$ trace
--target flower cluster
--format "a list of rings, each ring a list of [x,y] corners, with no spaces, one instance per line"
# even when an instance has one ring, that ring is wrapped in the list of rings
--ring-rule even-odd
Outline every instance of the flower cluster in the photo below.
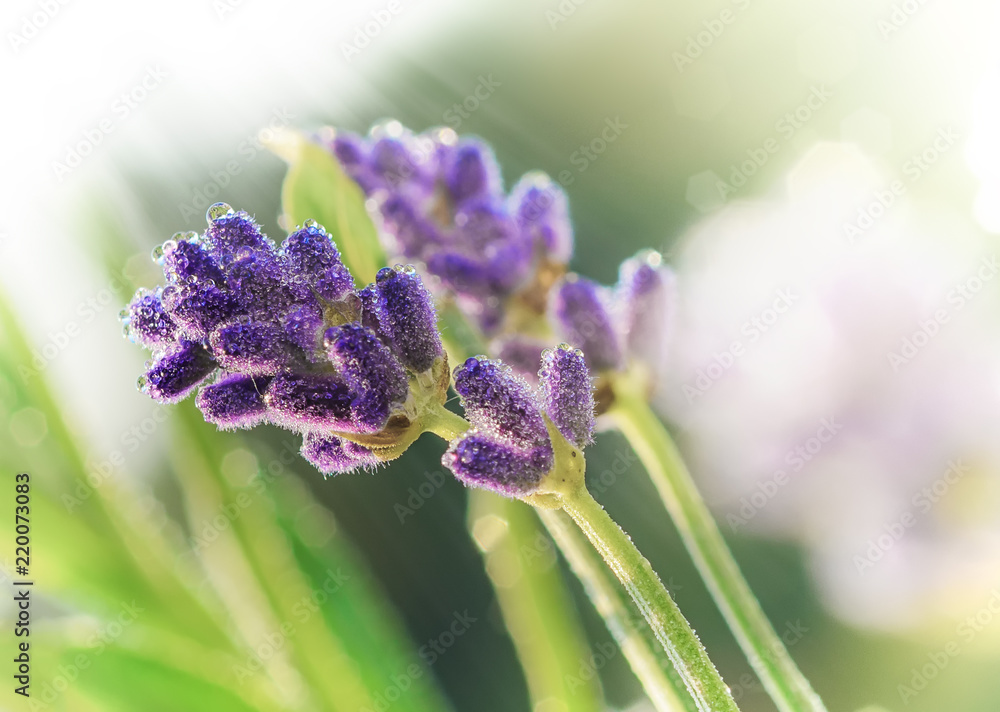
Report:
[[[489,334],[501,328],[505,314],[515,307],[542,312],[545,304],[538,297],[563,272],[573,252],[573,238],[564,191],[541,172],[525,175],[507,196],[504,192],[499,168],[491,149],[479,140],[458,137],[451,129],[438,129],[416,136],[394,121],[373,128],[368,139],[345,133],[336,134],[330,147],[344,168],[376,205],[393,253],[423,266]]]
[[[580,450],[592,441],[594,422],[593,386],[582,351],[562,343],[558,348],[544,351],[537,387],[532,387],[503,362],[479,357],[471,358],[454,371],[454,384],[473,427],[451,443],[442,463],[467,485],[486,488],[510,497],[523,498],[536,492],[543,479],[557,463],[548,421],[567,442]]]
[[[180,233],[153,252],[163,269],[167,284],[155,291],[140,290],[122,315],[128,337],[153,351],[155,355],[138,387],[159,402],[177,402],[201,385],[195,402],[207,420],[223,428],[247,428],[269,422],[304,434],[302,454],[326,474],[377,464],[398,454],[393,448],[417,419],[416,407],[430,399],[444,400],[448,370],[437,328],[433,300],[412,268],[382,269],[374,284],[358,290],[326,230],[310,220],[276,247],[249,215],[219,203],[210,209],[205,234]]]
[[[394,121],[373,128],[367,140],[352,134],[335,134],[331,148],[345,169],[374,202],[394,252],[421,263],[477,322],[490,340],[490,351],[531,382],[536,382],[543,349],[558,338],[585,351],[590,369],[600,375],[629,370],[640,373],[648,386],[655,386],[662,374],[673,301],[674,275],[656,251],[646,250],[621,264],[618,284],[610,289],[564,270],[574,247],[564,191],[542,174],[527,174],[506,198],[492,151],[479,140],[457,136],[448,128],[415,135]]]

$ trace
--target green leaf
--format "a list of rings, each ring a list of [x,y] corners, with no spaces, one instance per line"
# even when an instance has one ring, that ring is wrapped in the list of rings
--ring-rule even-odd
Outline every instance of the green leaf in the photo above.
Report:
[[[270,143],[269,148],[289,162],[290,166],[282,187],[282,208],[289,226],[300,225],[311,218],[324,226],[339,248],[344,262],[354,276],[356,284],[360,287],[373,282],[377,271],[386,265],[386,259],[374,224],[365,207],[365,198],[360,188],[345,173],[331,152],[301,135],[285,133]]]
[[[591,654],[571,595],[562,578],[554,545],[541,529],[531,508],[521,502],[506,499],[482,490],[474,490],[470,492],[469,529],[481,551],[507,627],[525,673],[534,709],[550,707],[571,712],[596,712],[604,708],[600,686],[589,661]]]

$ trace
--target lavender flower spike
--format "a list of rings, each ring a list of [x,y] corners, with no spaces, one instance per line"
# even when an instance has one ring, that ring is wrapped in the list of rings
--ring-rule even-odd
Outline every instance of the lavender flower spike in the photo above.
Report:
[[[651,367],[664,362],[664,355],[670,335],[676,287],[674,272],[663,263],[662,256],[654,250],[646,250],[621,263],[616,291],[616,300],[621,311],[621,323],[625,339],[625,344],[630,360],[641,362]]]
[[[582,448],[591,441],[594,423],[592,387],[583,354],[567,345],[545,353],[538,389],[533,389],[502,362],[474,357],[455,370],[455,386],[474,428],[453,441],[441,461],[466,485],[486,488],[510,497],[525,498],[536,493],[548,473],[557,466],[556,452],[566,450],[563,442],[557,447],[550,437],[546,417],[573,447]]]
[[[176,402],[217,373],[195,399],[205,418],[222,429],[245,428],[268,422],[303,434],[303,454],[326,474],[367,466],[398,456],[424,430],[427,414],[443,403],[447,392],[447,368],[430,295],[412,269],[387,270],[377,283],[357,292],[333,242],[322,227],[311,221],[293,231],[278,250],[249,214],[218,203],[209,209],[205,234],[178,234],[153,251],[154,260],[163,267],[167,286],[155,292],[140,291],[121,315],[127,335],[155,352],[153,365],[139,381],[140,389],[160,402]],[[385,145],[383,159],[390,160],[393,147]]]

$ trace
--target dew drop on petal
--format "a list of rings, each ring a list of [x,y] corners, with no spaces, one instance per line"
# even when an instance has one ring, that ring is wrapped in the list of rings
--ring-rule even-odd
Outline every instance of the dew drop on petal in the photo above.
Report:
[[[211,222],[235,213],[233,209],[229,204],[222,202],[214,204],[208,208],[206,215],[207,222]]]

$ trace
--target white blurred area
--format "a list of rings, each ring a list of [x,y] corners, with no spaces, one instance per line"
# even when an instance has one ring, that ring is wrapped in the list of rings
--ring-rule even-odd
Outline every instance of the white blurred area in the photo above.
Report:
[[[737,162],[773,132],[774,121],[824,81],[834,89],[834,100],[772,160],[762,196],[747,190],[720,211],[700,215],[669,258],[678,268],[682,300],[664,410],[682,430],[694,470],[723,524],[783,469],[788,475],[736,530],[804,542],[822,595],[838,615],[858,625],[901,629],[982,605],[982,591],[1000,585],[1000,274],[959,307],[949,296],[1000,251],[1000,68],[996,46],[998,5],[990,0],[927,2],[890,37],[880,38],[877,22],[893,13],[894,2],[731,3],[744,13],[688,72],[677,73],[671,55],[726,5],[586,2],[554,29],[545,16],[561,2],[466,3],[444,0],[404,0],[359,55],[347,60],[341,48],[391,2],[265,2],[261,0],[183,0],[166,5],[109,0],[7,0],[0,11],[0,97],[4,98],[0,152],[0,280],[39,348],[57,340],[71,322],[81,328],[44,371],[78,414],[75,422],[98,459],[156,407],[133,392],[140,356],[121,344],[116,303],[85,307],[107,284],[76,223],[81,205],[98,188],[136,225],[119,167],[126,162],[166,176],[186,169],[201,151],[231,152],[282,109],[296,116],[344,116],[379,92],[369,77],[396,62],[418,62],[439,43],[494,34],[534,72],[523,76],[549,101],[535,115],[569,134],[568,151],[543,156],[557,166],[592,129],[577,114],[599,126],[606,116],[624,113],[633,131],[586,176],[638,188],[646,199],[682,201],[686,176]],[[951,126],[959,136],[916,181],[903,164]],[[948,318],[908,362],[894,368],[887,358],[941,309]],[[79,167],[62,177],[52,166],[105,121],[111,129]],[[844,229],[896,179],[907,187],[854,239]],[[922,488],[935,486],[956,459],[970,468],[925,512],[913,502]],[[855,561],[908,511],[915,522],[862,572]],[[826,418],[843,427],[796,471],[786,460],[820,431]],[[736,341],[744,348],[696,397],[684,391]],[[483,114],[497,110],[512,92],[527,105],[539,97],[503,76],[504,87]],[[513,111],[497,119],[531,148],[531,128]],[[10,41],[40,12],[48,18],[23,45]],[[126,464],[138,472],[158,455],[147,447]],[[790,289],[788,309],[768,325],[769,309]],[[603,31],[619,44],[592,53],[593,38]],[[571,208],[585,204],[582,181],[569,188]],[[653,233],[643,243],[661,245],[669,236]],[[663,177],[672,170],[685,174],[678,184]],[[475,84],[455,86],[458,99]],[[163,240],[175,230],[156,224]]]
[[[840,616],[857,624],[887,629],[912,627],[930,618],[974,609],[986,591],[1000,585],[1000,240],[981,231],[965,214],[924,205],[890,191],[893,180],[906,187],[910,180],[881,171],[853,144],[819,143],[791,171],[773,200],[736,203],[691,230],[677,256],[681,296],[671,383],[663,391],[664,406],[683,432],[707,492],[726,531],[775,535],[806,544],[820,593]],[[860,210],[877,215],[865,230],[855,230]]]

